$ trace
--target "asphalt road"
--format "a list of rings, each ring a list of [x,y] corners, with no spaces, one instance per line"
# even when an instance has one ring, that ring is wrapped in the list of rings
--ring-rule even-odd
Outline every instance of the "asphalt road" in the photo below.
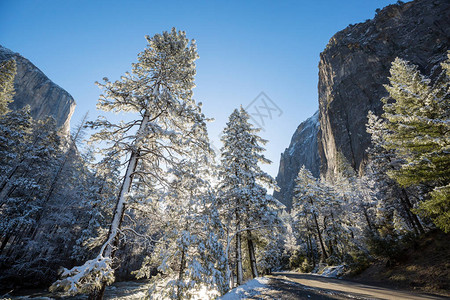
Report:
[[[429,299],[449,299],[447,298],[423,294],[419,294],[387,288],[358,283],[344,280],[319,276],[315,275],[290,272],[278,272],[268,277],[271,278],[270,285],[274,292],[269,295],[259,295],[261,299],[345,299],[386,299],[399,300],[406,299],[410,300]]]

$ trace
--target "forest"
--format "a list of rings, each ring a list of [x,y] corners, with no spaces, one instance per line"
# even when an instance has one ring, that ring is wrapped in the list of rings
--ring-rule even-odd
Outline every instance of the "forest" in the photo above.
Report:
[[[416,65],[400,58],[393,60],[385,89],[388,96],[381,98],[383,114],[368,113],[366,129],[372,138],[362,172],[355,169],[341,152],[337,157],[338,165],[332,172],[317,178],[303,165],[296,177],[290,211],[270,193],[279,189],[274,178],[262,170],[261,165],[272,163],[264,155],[266,143],[242,106],[232,112],[222,133],[220,153],[215,153],[208,138],[207,123],[213,120],[202,112],[202,104],[194,99],[193,92],[198,54],[195,40],[190,40],[184,31],[173,30],[146,37],[147,44],[129,71],[114,82],[106,78],[97,83],[102,92],[97,103],[97,110],[118,113],[125,118],[120,122],[100,116],[92,120],[87,116],[67,135],[58,127],[54,118],[36,119],[31,116],[30,107],[14,110],[9,108],[14,96],[15,60],[1,62],[0,69],[0,273],[1,288],[7,290],[33,285],[47,288],[60,295],[89,294],[91,299],[102,299],[106,287],[117,280],[150,279],[151,285],[145,296],[149,299],[192,299],[202,290],[212,299],[219,297],[248,280],[280,270],[315,272],[327,266],[341,266],[345,274],[358,274],[377,260],[383,259],[393,265],[403,250],[430,232],[450,233],[450,51],[447,59],[436,64],[436,76],[422,73]]]

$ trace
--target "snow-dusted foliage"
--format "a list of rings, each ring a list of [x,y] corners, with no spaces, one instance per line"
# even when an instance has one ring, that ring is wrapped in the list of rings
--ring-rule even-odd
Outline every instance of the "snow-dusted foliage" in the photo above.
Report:
[[[63,268],[60,275],[63,279],[57,281],[50,287],[50,291],[53,292],[61,290],[71,295],[77,294],[81,292],[88,293],[96,290],[100,288],[105,281],[108,285],[114,282],[114,271],[111,266],[111,258],[106,258],[101,255],[92,260],[87,261],[84,265],[70,269]]]
[[[174,30],[146,38],[149,46],[139,54],[137,63],[133,64],[131,73],[127,73],[119,80],[112,82],[105,78],[103,83],[99,85],[104,91],[99,100],[97,108],[106,111],[132,113],[136,116],[129,122],[112,123],[103,116],[88,124],[90,128],[99,130],[92,135],[91,142],[103,142],[107,146],[101,151],[106,155],[111,155],[124,162],[126,168],[117,199],[108,235],[100,254],[106,258],[112,258],[117,246],[120,233],[131,232],[137,236],[142,235],[131,228],[121,229],[124,216],[126,215],[133,219],[132,214],[126,214],[128,208],[139,207],[141,214],[146,215],[151,222],[153,208],[160,199],[166,197],[173,177],[170,170],[180,170],[184,157],[188,157],[191,149],[197,147],[208,151],[209,146],[203,135],[203,129],[207,120],[201,111],[200,106],[192,98],[192,90],[194,86],[195,65],[194,61],[198,58],[195,41],[189,41],[184,32]]]
[[[59,150],[59,138],[54,119],[50,118],[34,122],[29,113],[29,107],[22,110],[9,112],[0,119],[0,138],[3,142],[0,151],[2,155],[0,182],[0,212],[2,217],[0,221],[0,229],[3,235],[9,236],[25,227],[34,228],[35,224],[40,218],[45,201],[45,189],[47,185],[45,181],[45,174],[53,170],[55,157]],[[7,244],[4,240],[2,247]]]
[[[303,166],[300,170],[296,179],[295,182],[293,202],[293,207],[291,213],[293,220],[293,227],[299,236],[299,240],[306,243],[308,256],[315,257],[311,243],[312,237],[317,237],[320,247],[322,260],[328,259],[328,252],[326,251],[323,236],[323,229],[319,224],[319,212],[321,211],[321,207],[325,204],[323,201],[323,190],[318,180],[312,176],[311,172]]]
[[[404,60],[397,58],[392,64],[390,71],[389,84],[384,86],[390,95],[383,99],[384,121],[380,123],[382,139],[378,145],[389,151],[393,151],[397,157],[403,160],[400,166],[387,171],[387,174],[402,186],[410,186],[424,184],[429,193],[425,200],[419,203],[418,208],[414,211],[430,217],[436,225],[445,231],[450,231],[449,207],[450,199],[450,156],[449,152],[450,146],[449,104],[450,94],[450,72],[449,63],[450,59],[441,65],[443,71],[432,83],[430,79],[421,74],[417,67]]]
[[[145,259],[144,264],[141,269],[135,272],[138,278],[150,277],[152,269],[157,268],[161,275],[152,277],[153,285],[149,294],[149,298],[189,299],[195,298],[199,291],[206,289],[219,295],[226,291],[225,269],[226,263],[224,248],[220,242],[223,232],[218,213],[215,194],[210,182],[214,175],[212,150],[208,148],[209,143],[207,139],[206,126],[199,126],[198,131],[198,137],[204,139],[203,145],[208,147],[190,147],[190,154],[173,169],[169,170],[171,177],[166,194],[155,204],[154,213],[162,216],[158,221],[162,229],[159,238],[151,255]]]
[[[311,172],[304,167],[299,172],[294,190],[293,207],[291,213],[293,221],[293,228],[298,237],[301,246],[300,251],[305,258],[305,264],[313,264],[309,268],[307,265],[300,268],[308,270],[316,265],[319,250],[321,261],[333,264],[344,262],[351,262],[350,254],[356,252],[366,252],[365,237],[365,232],[372,230],[374,198],[370,193],[370,189],[366,187],[367,182],[357,176],[349,165],[342,161],[338,166],[337,172],[328,181],[320,180],[312,176]]]
[[[60,265],[67,265],[72,263],[69,257],[80,258],[72,248],[81,231],[88,227],[87,215],[102,211],[102,207],[91,207],[88,200],[94,197],[91,183],[96,177],[87,167],[82,156],[75,146],[76,131],[70,140],[65,140],[61,135],[54,119],[34,120],[30,117],[29,107],[10,112],[0,117],[0,150],[1,154],[0,163],[0,218],[2,277],[3,282],[12,284],[15,280],[35,282],[37,284],[48,283],[57,276],[57,270]],[[81,250],[86,256],[89,249]]]
[[[112,156],[108,156],[98,162],[93,162],[93,154],[91,150],[83,155],[85,161],[88,165],[90,171],[84,180],[85,189],[75,189],[78,199],[82,199],[79,205],[89,207],[78,219],[77,225],[80,227],[80,233],[77,237],[76,242],[72,250],[71,258],[81,261],[85,260],[96,250],[100,249],[106,239],[108,226],[112,216],[113,207],[120,183],[120,162]]]
[[[243,278],[242,255],[242,231],[247,228],[257,228],[261,230],[276,230],[276,226],[279,226],[281,222],[278,216],[278,202],[267,194],[266,187],[277,188],[274,179],[260,168],[259,163],[271,163],[261,154],[264,150],[263,145],[267,142],[257,135],[258,130],[249,123],[249,114],[243,108],[234,110],[230,117],[222,137],[223,146],[221,156],[220,183],[219,188],[221,192],[220,199],[220,210],[228,236],[235,236],[235,254],[237,283],[241,285]],[[253,236],[257,234],[246,229],[247,239],[251,275],[258,277],[258,273]]]
[[[14,80],[17,70],[16,63],[14,59],[0,62],[0,116],[5,114],[9,111],[8,104],[13,101],[14,91]]]
[[[381,236],[388,234],[400,235],[412,230],[417,234],[423,231],[423,226],[419,219],[411,210],[416,203],[415,198],[411,197],[411,192],[418,193],[417,189],[415,190],[408,189],[397,184],[393,179],[388,176],[388,172],[398,169],[405,161],[396,155],[395,150],[391,149],[385,149],[384,130],[383,119],[378,117],[369,111],[367,127],[367,132],[371,134],[372,142],[372,146],[367,150],[369,159],[369,163],[364,170],[364,178],[369,181],[369,186],[377,200],[375,211],[374,225]]]

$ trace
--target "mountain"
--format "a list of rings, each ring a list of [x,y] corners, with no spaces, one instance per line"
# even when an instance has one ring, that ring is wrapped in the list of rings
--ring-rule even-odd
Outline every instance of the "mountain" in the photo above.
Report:
[[[311,171],[314,176],[318,177],[320,168],[320,160],[318,140],[320,135],[319,112],[317,112],[312,116],[298,126],[292,138],[289,147],[281,155],[279,171],[276,180],[280,188],[279,192],[274,191],[274,197],[284,204],[289,210],[292,205],[292,200],[294,184],[294,181],[297,176],[298,172],[303,165]]]
[[[320,161],[320,175],[327,177],[336,170],[338,153],[342,153],[355,170],[360,171],[367,159],[366,150],[370,145],[370,137],[366,132],[367,114],[369,110],[380,116],[382,112],[382,103],[380,99],[388,94],[382,84],[388,84],[389,69],[393,60],[399,57],[419,66],[422,73],[436,75],[439,71],[438,65],[445,59],[450,43],[450,0],[418,0],[406,3],[399,2],[377,11],[375,18],[355,25],[351,25],[333,36],[324,50],[320,55],[318,92],[319,108],[317,133],[318,137],[317,141],[312,139],[309,134],[300,134],[304,126],[316,118],[316,114],[299,126],[292,139],[291,144],[281,156],[279,172],[277,178],[281,190],[273,195],[290,207],[295,176],[303,164],[317,177],[319,175],[315,165]],[[320,159],[316,159],[316,154],[320,154]],[[318,149],[312,149],[317,145]]]
[[[17,64],[17,74],[14,81],[15,93],[14,100],[9,106],[10,109],[19,109],[27,105],[31,106],[31,113],[34,118],[40,119],[49,116],[54,116],[58,126],[62,126],[67,135],[69,131],[70,119],[74,111],[76,104],[74,100],[70,94],[49,79],[46,75],[27,59],[20,55],[0,45],[0,61],[8,60],[14,58]]]
[[[388,83],[389,70],[393,59],[399,57],[419,66],[423,74],[430,74],[441,61],[445,60],[450,40],[450,0],[417,0],[412,2],[390,5],[377,13],[374,19],[356,25],[352,25],[334,35],[330,40],[324,51],[320,54],[318,91],[319,95],[319,118],[321,129],[321,171],[326,176],[335,171],[337,153],[342,153],[356,170],[360,170],[367,158],[365,150],[370,146],[370,137],[366,132],[367,114],[370,109],[380,116],[382,109],[381,98],[388,95],[383,85]]]

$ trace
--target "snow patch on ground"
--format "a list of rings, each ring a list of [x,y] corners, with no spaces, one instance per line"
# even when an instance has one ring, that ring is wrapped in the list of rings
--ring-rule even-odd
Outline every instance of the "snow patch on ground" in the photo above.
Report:
[[[337,278],[341,276],[344,272],[346,267],[345,265],[339,265],[337,266],[327,266],[320,275],[324,277]]]
[[[219,299],[223,300],[227,300],[244,299],[250,297],[256,296],[263,292],[266,292],[270,290],[268,287],[269,282],[269,278],[259,277],[252,280],[248,281],[244,284],[237,287],[233,289]]]

